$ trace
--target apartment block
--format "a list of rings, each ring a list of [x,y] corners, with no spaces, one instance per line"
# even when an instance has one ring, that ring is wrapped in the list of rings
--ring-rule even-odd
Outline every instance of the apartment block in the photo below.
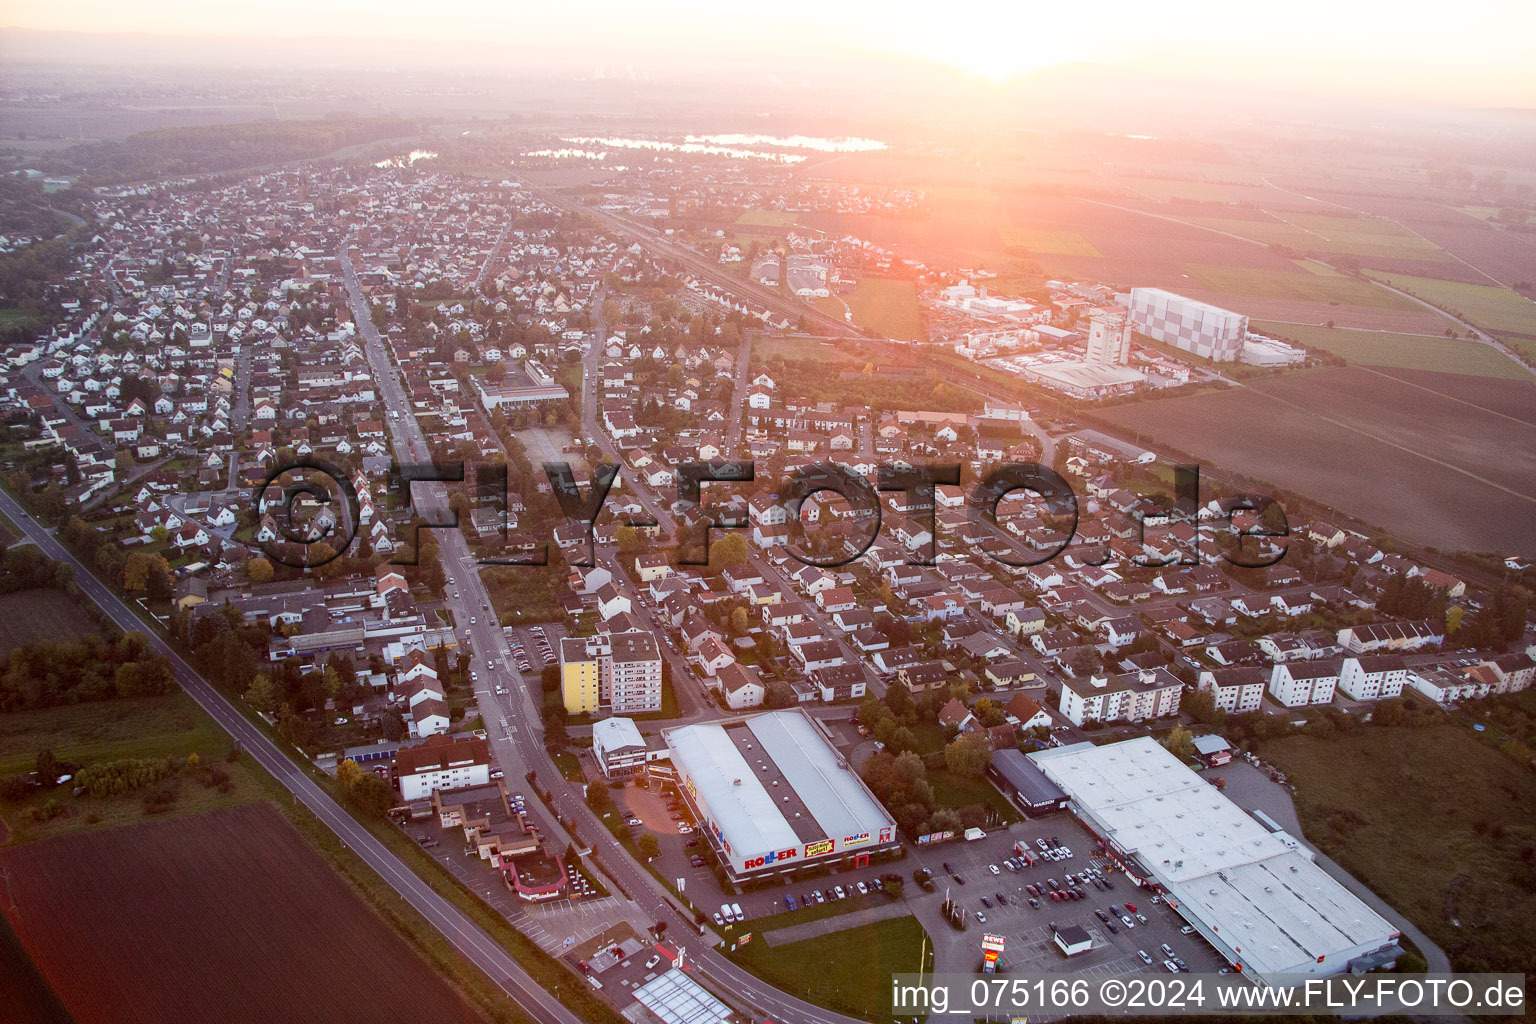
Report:
[[[1089,721],[1136,721],[1176,714],[1180,706],[1183,686],[1166,668],[1122,674],[1116,677],[1093,676],[1063,680],[1059,708],[1073,724],[1080,726]]]
[[[616,715],[660,710],[662,705],[662,659],[653,633],[637,631],[580,638],[565,638],[561,643],[561,675],[564,704],[569,713],[593,713],[604,707]]]

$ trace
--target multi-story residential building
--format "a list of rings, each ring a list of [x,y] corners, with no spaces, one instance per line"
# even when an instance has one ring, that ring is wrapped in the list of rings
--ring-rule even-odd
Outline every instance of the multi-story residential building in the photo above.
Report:
[[[1297,707],[1328,704],[1332,701],[1339,681],[1342,659],[1331,658],[1314,661],[1286,662],[1274,665],[1268,691],[1284,707]]]
[[[1263,670],[1255,666],[1239,666],[1235,667],[1201,671],[1198,682],[1198,688],[1211,693],[1216,707],[1230,713],[1245,713],[1260,710],[1267,681]]]
[[[638,631],[581,638],[564,638],[561,644],[561,679],[564,704],[568,713],[592,713],[604,707],[619,715],[660,710],[662,705],[662,661],[654,634]]]
[[[1378,700],[1398,697],[1407,683],[1410,673],[1405,662],[1401,656],[1390,654],[1345,658],[1339,675],[1337,689],[1354,700]]]
[[[408,801],[428,799],[434,791],[448,791],[487,785],[490,781],[490,757],[487,740],[477,738],[451,739],[445,735],[436,735],[416,745],[403,748],[395,756],[396,777],[403,798]]]
[[[1064,716],[1074,724],[1080,726],[1089,721],[1137,721],[1177,714],[1181,703],[1182,683],[1164,668],[1122,674],[1116,677],[1093,676],[1063,680],[1059,707]]]
[[[1384,622],[1344,628],[1338,631],[1338,643],[1347,653],[1367,653],[1386,650],[1400,651],[1418,649],[1425,646],[1437,645],[1444,642],[1444,629],[1429,620],[1411,622]]]

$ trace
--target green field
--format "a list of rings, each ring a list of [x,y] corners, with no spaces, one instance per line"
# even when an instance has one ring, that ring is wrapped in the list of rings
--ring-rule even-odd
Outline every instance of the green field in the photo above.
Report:
[[[1536,335],[1536,304],[1508,289],[1490,285],[1472,284],[1396,274],[1372,273],[1372,277],[1408,292],[1464,318],[1488,331]],[[1536,351],[1536,345],[1528,341],[1523,347],[1528,351]]]
[[[1055,255],[1099,257],[1103,254],[1080,233],[1074,231],[1005,227],[999,229],[1005,245],[1022,247],[1032,253]]]
[[[752,366],[758,369],[774,359],[783,359],[787,361],[814,361],[863,365],[863,361],[851,350],[847,343],[832,343],[796,338],[774,338],[758,334],[752,345]]]
[[[979,804],[997,812],[1004,822],[1021,820],[1020,812],[984,777],[968,777],[955,774],[941,767],[937,768],[930,766],[927,776],[937,804],[957,809],[970,804]]]
[[[222,759],[232,745],[228,736],[187,696],[180,691],[166,696],[95,702],[0,714],[0,777],[31,772],[40,750],[51,750],[59,761],[84,764],[128,758],[173,758],[181,762],[194,752],[205,765],[217,765],[230,776],[231,786],[227,792],[186,779],[180,781],[177,798],[169,813],[181,814],[246,803],[272,795],[272,782],[247,756],[228,764]],[[142,820],[147,816],[138,792],[114,798],[72,797],[66,787],[32,795],[17,803],[0,805],[14,843],[97,828],[106,828]],[[34,821],[31,810],[51,800],[62,803],[68,813],[45,822]]]
[[[1199,283],[1212,290],[1226,294],[1338,304],[1347,306],[1398,309],[1414,309],[1410,301],[1361,280],[1312,272],[1306,268],[1293,272],[1246,267],[1186,264],[1183,269]]]
[[[33,322],[32,318],[18,309],[12,308],[0,308],[0,327],[18,326]]]
[[[1482,740],[1463,723],[1421,727],[1369,728],[1330,737],[1297,736],[1265,744],[1263,754],[1288,774],[1297,791],[1297,806],[1306,836],[1415,923],[1448,952],[1455,970],[1536,970],[1536,915],[1530,914],[1536,882],[1536,772]]]
[[[785,227],[795,224],[797,217],[796,212],[753,209],[744,211],[733,223],[746,226]]]
[[[776,988],[830,1009],[865,1019],[886,1019],[890,1003],[890,981],[892,974],[917,972],[927,933],[913,916],[890,919],[779,946],[771,946],[758,934],[752,942],[729,956]],[[929,945],[924,968],[931,968],[933,946]]]
[[[1255,320],[1251,325],[1255,331],[1334,353],[1352,363],[1409,369],[1418,369],[1504,379],[1529,379],[1530,375],[1506,356],[1490,346],[1468,340],[1421,335],[1348,329]]]
[[[915,287],[913,282],[880,278],[864,278],[843,298],[851,310],[856,323],[892,338],[900,340],[914,340],[921,337],[922,328]]]

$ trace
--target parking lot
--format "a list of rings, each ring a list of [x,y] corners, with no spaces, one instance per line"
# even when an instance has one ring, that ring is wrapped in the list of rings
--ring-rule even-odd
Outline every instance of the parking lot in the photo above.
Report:
[[[1226,965],[1198,934],[1182,935],[1183,920],[1147,890],[1139,889],[1097,853],[1095,839],[1065,813],[1018,824],[975,842],[958,841],[915,850],[903,863],[906,878],[918,864],[933,871],[936,891],[928,894],[910,883],[905,891],[910,905],[935,942],[938,970],[969,971],[980,969],[982,933],[1004,935],[1008,944],[1000,962],[1006,970],[1069,973],[1092,972],[1106,976],[1164,969],[1164,942],[1194,971],[1215,971]],[[1037,896],[1038,907],[1030,906],[1028,885],[1049,889],[1052,877],[1063,890],[1068,872],[1076,875],[1096,867],[1114,888],[1101,890],[1091,885],[1079,885],[1086,898],[1061,903]],[[1040,858],[1031,866],[1012,872],[1003,865],[1019,841],[1039,856],[1038,839],[1053,840],[1072,850],[1073,857],[1056,861]],[[1067,960],[1051,941],[1051,925],[1079,925],[1093,938],[1093,949]],[[946,890],[969,913],[965,932],[955,930],[941,910]],[[1153,962],[1148,965],[1137,951],[1145,950]],[[1095,911],[1101,911],[1114,925],[1101,920]],[[943,870],[947,861],[954,873]]]

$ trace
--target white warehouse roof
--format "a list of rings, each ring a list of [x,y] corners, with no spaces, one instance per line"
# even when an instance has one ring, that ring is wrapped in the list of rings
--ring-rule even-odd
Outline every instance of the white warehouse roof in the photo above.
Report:
[[[1399,931],[1317,865],[1303,846],[1285,833],[1270,832],[1150,737],[1100,746],[1084,743],[1029,754],[1045,774],[1068,794],[1086,823],[1125,854],[1134,857],[1150,877],[1164,887],[1186,917],[1199,924],[1249,972],[1257,974],[1343,972],[1351,960],[1395,941]]]
[[[824,838],[837,839],[895,827],[893,821],[853,771],[801,710],[767,712],[738,721],[692,725],[662,732],[674,759],[698,788],[699,794],[735,850],[754,853],[791,848]]]

